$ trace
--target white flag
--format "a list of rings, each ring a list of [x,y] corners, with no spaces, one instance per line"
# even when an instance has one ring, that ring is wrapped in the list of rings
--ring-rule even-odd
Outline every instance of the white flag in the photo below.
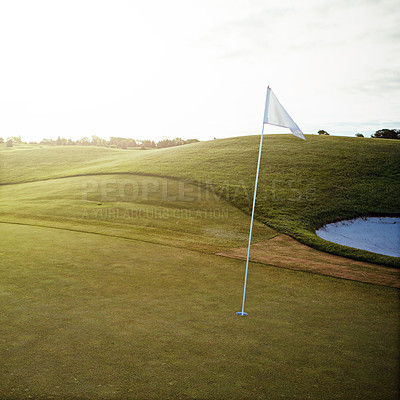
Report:
[[[277,98],[270,88],[268,86],[267,93],[266,102],[264,116],[264,123],[281,127],[288,128],[291,130],[292,134],[302,139],[306,140],[304,134],[279,102]]]

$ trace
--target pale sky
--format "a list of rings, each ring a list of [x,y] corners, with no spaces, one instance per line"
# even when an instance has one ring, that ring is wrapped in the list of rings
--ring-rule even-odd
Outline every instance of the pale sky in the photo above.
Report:
[[[43,1],[0,0],[0,137],[19,136],[28,141],[61,137],[76,139],[85,136],[97,135],[107,139],[112,136],[159,140],[165,137],[197,138],[203,140],[261,133],[266,89],[269,84],[279,100],[306,135],[323,129],[334,135],[354,136],[358,131],[366,136],[381,128],[400,128],[400,6],[398,0],[185,0],[123,1],[115,0]],[[266,133],[277,132],[277,128],[267,127]]]

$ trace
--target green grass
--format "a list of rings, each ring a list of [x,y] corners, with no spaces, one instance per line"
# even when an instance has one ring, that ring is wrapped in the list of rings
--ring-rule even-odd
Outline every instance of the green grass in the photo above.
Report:
[[[163,178],[132,175],[107,175],[103,176],[78,177],[2,186],[0,186],[0,221],[54,227],[78,231],[93,232],[192,249],[214,253],[231,247],[246,246],[248,238],[250,221],[247,215],[215,194],[200,186],[181,181]],[[275,236],[277,232],[256,221],[254,228],[254,242],[263,241]]]
[[[13,399],[307,399],[398,399],[399,290],[250,263],[246,308],[250,316],[241,319],[234,314],[241,309],[244,262],[213,255],[217,251],[246,244],[259,138],[255,136],[213,141],[154,151],[135,151],[85,147],[48,147],[30,146],[0,147],[0,319],[0,399]],[[306,143],[291,136],[267,136],[263,153],[254,237],[255,242],[269,239],[280,231],[325,250],[395,266],[398,259],[332,245],[315,237],[314,229],[327,221],[363,215],[399,215],[399,148],[397,141],[323,137],[308,137]]]
[[[398,392],[398,299],[397,290],[254,264],[251,265],[247,306],[249,317],[241,319],[234,314],[240,307],[240,290],[243,278],[243,262],[189,250],[125,239],[45,228],[3,224],[0,264],[0,355],[2,366],[0,370],[0,397],[4,399],[40,398],[119,399],[360,399],[396,399]]]
[[[400,192],[400,142],[395,140],[361,140],[357,138],[307,136],[306,142],[289,135],[267,135],[264,142],[256,214],[257,219],[280,232],[286,233],[300,241],[319,249],[340,255],[395,267],[400,267],[399,259],[350,248],[325,241],[315,235],[315,229],[329,222],[362,216],[381,215],[400,215],[400,204],[397,197]],[[53,147],[30,149],[19,151],[9,150],[0,152],[1,170],[0,183],[20,182],[83,174],[114,173],[134,173],[187,179],[201,183],[214,190],[241,210],[250,213],[258,149],[259,136],[244,137],[211,141],[160,150],[136,152],[112,149],[85,147]]]

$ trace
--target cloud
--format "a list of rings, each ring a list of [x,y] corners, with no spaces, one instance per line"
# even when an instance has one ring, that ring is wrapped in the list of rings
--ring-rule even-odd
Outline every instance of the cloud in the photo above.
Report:
[[[270,51],[284,53],[285,51],[298,52],[305,50],[332,50],[341,46],[350,47],[356,47],[363,44],[381,44],[385,41],[387,45],[394,45],[399,33],[400,26],[398,13],[395,13],[394,1],[361,0],[350,2],[346,0],[314,1],[307,0],[300,2],[296,1],[270,2],[239,2],[235,13],[221,20],[221,23],[207,31],[205,35],[200,40],[204,46],[215,49],[216,57],[229,57],[233,54],[240,53],[243,57]]]
[[[359,80],[355,82],[348,86],[347,90],[351,93],[358,94],[358,93],[366,95],[385,96],[394,96],[398,97],[400,94],[400,71],[391,69],[383,69],[378,71],[372,76],[368,79]]]

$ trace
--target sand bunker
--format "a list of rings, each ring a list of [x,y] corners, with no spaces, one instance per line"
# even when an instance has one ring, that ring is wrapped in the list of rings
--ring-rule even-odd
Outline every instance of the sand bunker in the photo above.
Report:
[[[316,231],[317,236],[325,240],[339,244],[351,247],[389,256],[400,257],[400,217],[369,217],[367,218],[360,218],[328,224]]]

